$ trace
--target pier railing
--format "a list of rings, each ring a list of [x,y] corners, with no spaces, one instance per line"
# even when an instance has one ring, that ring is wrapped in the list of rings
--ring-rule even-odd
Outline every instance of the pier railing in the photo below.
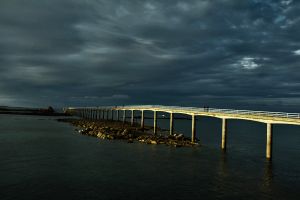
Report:
[[[244,115],[252,115],[270,117],[277,117],[295,119],[300,119],[300,113],[296,113],[276,112],[263,111],[245,110],[225,109],[214,108],[202,107],[204,108],[194,107],[187,107],[173,106],[153,105],[129,105],[127,106],[111,106],[91,107],[85,107],[83,108],[96,109],[124,109],[133,110],[131,109],[144,110],[168,110],[177,111],[181,110],[188,111],[192,113],[204,112],[213,113],[235,114]]]
[[[142,105],[144,106],[138,105],[133,105],[129,106],[113,106],[105,107],[110,109],[117,108],[132,109],[147,110],[151,110],[155,109],[162,110],[184,110],[197,113],[198,112],[222,113],[226,114],[230,114],[251,115],[266,116],[271,117],[278,117],[296,119],[300,119],[300,113],[296,113],[276,112],[263,111],[245,110],[225,109],[214,108],[210,108],[202,107],[204,108],[190,107],[171,106],[153,105]]]

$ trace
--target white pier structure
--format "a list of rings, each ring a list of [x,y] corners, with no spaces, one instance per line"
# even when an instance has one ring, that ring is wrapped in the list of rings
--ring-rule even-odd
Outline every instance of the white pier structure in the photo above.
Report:
[[[247,120],[254,121],[266,124],[266,159],[272,159],[272,142],[273,124],[281,124],[300,125],[300,114],[298,113],[271,112],[265,111],[239,110],[228,109],[208,108],[185,107],[173,106],[149,105],[131,105],[129,106],[117,106],[95,107],[74,107],[64,108],[64,111],[77,116],[94,120],[101,119],[108,120],[109,112],[111,112],[111,120],[114,120],[114,112],[116,112],[116,120],[120,121],[120,112],[123,112],[122,121],[125,122],[126,118],[126,112],[131,112],[131,125],[134,125],[134,120],[135,112],[141,112],[141,120],[140,124],[143,129],[144,125],[144,111],[153,111],[153,131],[155,135],[157,132],[157,112],[170,113],[170,134],[173,134],[174,114],[182,114],[191,116],[192,120],[191,127],[192,125],[191,138],[192,142],[195,142],[196,130],[196,117],[205,116],[218,118],[222,120],[222,135],[221,149],[226,152],[227,136],[227,123],[229,119]]]

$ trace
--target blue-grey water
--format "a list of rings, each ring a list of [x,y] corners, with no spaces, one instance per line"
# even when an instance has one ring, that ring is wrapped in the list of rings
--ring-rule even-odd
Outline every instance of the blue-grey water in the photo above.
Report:
[[[110,199],[224,199],[298,199],[300,195],[300,126],[275,125],[274,130],[273,163],[268,163],[265,158],[265,124],[245,121],[229,121],[228,134],[228,149],[226,155],[220,150],[221,128],[220,120],[209,118],[200,118],[197,122],[197,136],[201,142],[202,146],[198,148],[177,148],[160,145],[147,145],[138,143],[130,144],[123,141],[109,141],[81,135],[74,131],[74,127],[65,123],[57,122],[55,117],[0,115],[0,200],[13,199],[45,200],[50,199],[99,199],[103,200]],[[175,119],[175,130],[190,135],[191,121]],[[168,128],[168,119],[160,119],[158,125],[164,128]],[[147,119],[145,124],[152,124],[153,120]]]

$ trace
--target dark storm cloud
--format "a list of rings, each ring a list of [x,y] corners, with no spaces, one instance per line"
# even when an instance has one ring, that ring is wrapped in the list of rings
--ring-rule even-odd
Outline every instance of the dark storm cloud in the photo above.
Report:
[[[299,106],[300,94],[299,88],[300,41],[299,16],[300,6],[299,2],[291,0],[274,1],[270,0],[192,0],[188,1],[170,0],[163,1],[155,0],[133,0],[129,1],[113,0],[85,0],[48,0],[39,1],[33,0],[3,0],[0,4],[0,103],[19,105],[78,105],[139,104],[208,105],[222,107],[235,107],[252,108],[265,107],[284,108]]]

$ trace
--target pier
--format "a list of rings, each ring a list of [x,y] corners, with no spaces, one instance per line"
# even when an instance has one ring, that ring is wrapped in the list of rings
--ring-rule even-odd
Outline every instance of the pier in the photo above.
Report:
[[[170,129],[169,127],[170,134],[173,134],[174,128],[174,114],[181,114],[191,116],[191,141],[195,143],[196,133],[196,117],[200,117],[202,116],[218,118],[222,121],[221,146],[222,151],[226,151],[227,141],[227,133],[228,135],[227,126],[228,120],[246,120],[258,122],[266,124],[266,158],[270,160],[272,159],[273,129],[273,124],[279,124],[300,125],[300,114],[298,113],[271,112],[265,111],[239,110],[227,109],[207,108],[185,107],[152,105],[141,105],[137,106],[121,106],[99,107],[74,107],[64,108],[64,111],[70,114],[89,119],[96,120],[109,120],[109,112],[112,120],[120,121],[120,112],[123,112],[123,116],[122,121],[125,122],[126,118],[126,113],[130,112],[131,115],[130,120],[131,125],[134,125],[134,120],[136,112],[141,112],[141,117],[140,126],[144,128],[144,111],[153,111],[153,133],[157,135],[157,113],[170,113]],[[116,111],[116,119],[114,119],[114,114]]]

